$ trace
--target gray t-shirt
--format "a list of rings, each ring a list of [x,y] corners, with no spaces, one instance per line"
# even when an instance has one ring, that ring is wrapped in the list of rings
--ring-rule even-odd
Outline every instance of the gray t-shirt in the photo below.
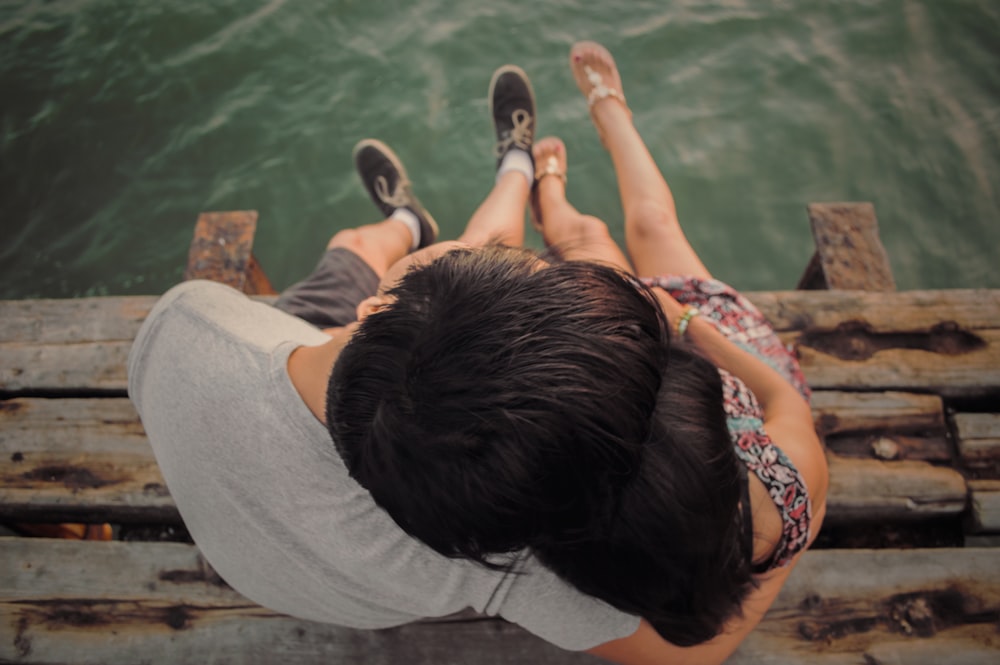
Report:
[[[326,429],[303,403],[287,373],[287,357],[297,346],[322,344],[330,338],[307,323],[215,282],[193,281],[174,287],[159,300],[138,333],[128,361],[129,394],[141,417],[167,485],[194,540],[213,567],[236,590],[265,607],[297,617],[359,628],[384,628],[426,617],[444,616],[467,608],[504,618],[561,647],[578,651],[633,633],[640,620],[570,587],[526,552],[517,556],[516,574],[493,571],[472,562],[444,557],[405,533],[349,475]]]

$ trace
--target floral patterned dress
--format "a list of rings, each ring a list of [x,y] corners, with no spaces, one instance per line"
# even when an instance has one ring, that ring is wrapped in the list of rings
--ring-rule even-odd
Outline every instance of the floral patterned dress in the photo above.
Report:
[[[787,565],[796,554],[805,548],[808,541],[812,508],[803,479],[788,457],[778,448],[763,429],[763,411],[754,395],[740,379],[720,368],[723,385],[725,414],[735,451],[746,467],[762,481],[782,516],[783,530],[781,539],[771,559],[755,571],[761,572]],[[748,300],[731,287],[717,280],[668,275],[642,280],[648,285],[663,288],[680,303],[697,307],[702,317],[711,323],[733,343],[762,360],[786,378],[808,401],[810,392],[800,368],[791,350],[782,343],[760,311]]]

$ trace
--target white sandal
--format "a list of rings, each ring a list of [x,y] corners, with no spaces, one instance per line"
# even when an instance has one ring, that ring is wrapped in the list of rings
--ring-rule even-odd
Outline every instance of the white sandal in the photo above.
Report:
[[[627,108],[628,106],[624,96],[618,89],[604,85],[603,77],[588,65],[584,65],[584,71],[588,80],[593,87],[590,92],[587,99],[588,103],[588,107],[592,108],[595,103],[601,100],[611,97],[619,100]]]
[[[549,155],[545,162],[544,166],[540,169],[536,169],[535,182],[537,183],[547,176],[552,175],[561,179],[565,185],[567,181],[567,174],[559,166],[559,161],[557,155]]]

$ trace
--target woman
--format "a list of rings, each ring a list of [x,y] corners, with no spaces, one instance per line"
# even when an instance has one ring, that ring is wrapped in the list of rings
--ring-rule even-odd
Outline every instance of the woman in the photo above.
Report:
[[[592,121],[614,164],[623,207],[628,257],[618,248],[600,219],[579,213],[565,198],[566,150],[560,139],[546,138],[535,143],[536,185],[532,198],[532,218],[548,245],[558,248],[566,260],[600,261],[638,275],[653,291],[672,327],[672,350],[656,415],[663,445],[651,446],[644,460],[648,480],[630,508],[626,496],[617,515],[630,515],[631,525],[613,528],[610,537],[619,545],[577,550],[575,558],[539,551],[541,560],[582,590],[644,618],[635,634],[591,648],[591,653],[623,663],[718,663],[726,659],[762,618],[806,548],[816,536],[824,516],[828,477],[824,453],[814,429],[805,384],[797,364],[759,312],[733,289],[713,279],[683,235],[670,190],[634,126],[614,59],[604,47],[590,41],[573,46],[569,62],[578,86],[588,101]],[[701,462],[698,458],[718,435],[690,422],[699,409],[712,419],[712,405],[697,405],[679,394],[722,397],[728,445],[741,463],[741,482],[732,483],[731,460],[717,450],[702,461],[717,468],[718,486],[683,487],[685,473],[676,467]],[[674,496],[658,510],[657,493]],[[621,573],[607,575],[607,564],[614,561]],[[739,503],[735,526],[729,518],[735,501]],[[680,571],[665,561],[687,566]]]

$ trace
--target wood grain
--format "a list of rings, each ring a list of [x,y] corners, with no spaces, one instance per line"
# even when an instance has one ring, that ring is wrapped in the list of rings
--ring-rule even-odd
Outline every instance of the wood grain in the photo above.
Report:
[[[1000,471],[1000,413],[956,413],[953,417],[959,454],[964,464],[971,469],[988,472],[996,476]]]
[[[954,469],[936,466],[920,461],[884,461],[847,458],[828,453],[830,476],[827,519],[832,523],[887,521],[925,519],[962,513],[966,509],[968,490],[964,477]]]
[[[888,293],[840,292],[789,292],[751,295],[799,354],[808,379],[816,389],[881,391],[894,390],[937,392],[946,397],[979,397],[1000,391],[1000,291],[965,291]],[[0,301],[0,391],[16,392],[89,391],[124,394],[126,383],[124,364],[133,336],[155,298],[95,298],[76,301]]]
[[[21,521],[48,521],[179,523],[180,517],[166,487],[134,407],[125,398],[57,399],[21,398],[0,402],[0,517]]]
[[[261,608],[231,589],[218,577],[193,546],[168,543],[95,543],[8,538],[0,540],[0,570],[6,571],[0,583],[0,661],[31,663],[229,662],[258,663],[474,663],[484,665],[515,663],[595,663],[586,655],[564,652],[505,622],[467,614],[377,631],[360,631],[286,617]],[[759,628],[745,642],[729,664],[890,662],[891,654],[906,653],[906,663],[939,665],[942,649],[959,649],[972,664],[1000,650],[1000,571],[997,550],[969,548],[907,551],[817,551],[807,553]]]
[[[67,399],[18,398],[0,402],[0,516],[16,520],[179,523],[179,519],[132,404],[123,398]],[[828,519],[833,521],[859,518],[880,519],[922,519],[962,512],[966,504],[966,485],[959,472],[916,461],[884,462],[873,459],[850,459],[832,455]],[[822,398],[823,413],[842,422],[852,422],[853,398]],[[873,423],[873,417],[862,413],[856,422]],[[894,398],[899,404],[908,401],[903,398]],[[922,411],[919,420],[928,420]]]
[[[877,220],[874,206],[867,202],[846,202],[842,203],[813,203],[807,206],[816,252],[799,284],[800,289],[824,288],[829,289],[862,289],[872,291],[892,291],[896,289],[888,257],[879,237]]]

